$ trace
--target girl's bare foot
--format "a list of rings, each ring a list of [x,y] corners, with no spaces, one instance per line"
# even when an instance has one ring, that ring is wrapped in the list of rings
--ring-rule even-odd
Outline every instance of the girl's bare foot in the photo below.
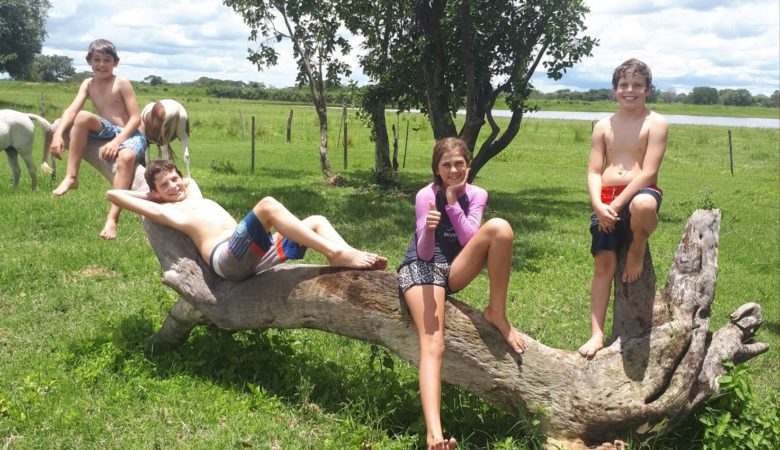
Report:
[[[69,190],[73,190],[78,188],[78,181],[76,177],[72,177],[66,176],[62,181],[58,187],[51,193],[56,196],[61,196],[68,192]]]
[[[589,358],[593,357],[598,351],[604,347],[603,340],[604,340],[603,336],[593,336],[577,350],[583,356]]]
[[[496,314],[488,307],[482,313],[483,318],[498,328],[505,340],[516,353],[521,354],[525,351],[526,346],[520,335],[509,323],[505,315],[503,314]]]
[[[427,441],[428,446],[428,450],[453,450],[456,448],[457,442],[454,438],[447,439],[441,438],[442,439],[437,439],[429,437]]]

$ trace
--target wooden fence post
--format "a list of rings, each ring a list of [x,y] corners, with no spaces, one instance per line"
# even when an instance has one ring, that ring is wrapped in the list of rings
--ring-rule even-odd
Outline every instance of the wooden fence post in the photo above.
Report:
[[[240,121],[242,129],[242,140],[245,139],[245,124],[242,110],[240,108],[238,111],[239,113]]]
[[[405,168],[406,156],[408,145],[409,124],[409,120],[407,118],[406,123],[405,144],[403,158],[403,163],[402,167]]]
[[[255,162],[255,116],[252,116],[251,119],[251,174],[254,174]]]
[[[348,166],[348,126],[345,115],[344,125],[343,130],[344,128],[343,149],[343,165],[345,171]],[[346,106],[344,110],[346,113]]]
[[[730,169],[732,177],[734,176],[733,158],[732,141],[732,136],[731,129],[728,129],[728,137],[729,149],[730,165]]]
[[[293,109],[291,109],[290,112],[287,123],[287,130],[286,139],[288,143],[291,142],[291,125],[293,117]]]

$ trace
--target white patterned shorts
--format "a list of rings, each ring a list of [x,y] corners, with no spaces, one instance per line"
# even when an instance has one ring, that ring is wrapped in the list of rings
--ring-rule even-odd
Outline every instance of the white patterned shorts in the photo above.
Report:
[[[444,263],[437,263],[417,260],[407,263],[398,269],[398,275],[399,287],[402,293],[416,285],[433,285],[443,287],[448,294],[453,292],[449,289],[447,281],[451,265]]]

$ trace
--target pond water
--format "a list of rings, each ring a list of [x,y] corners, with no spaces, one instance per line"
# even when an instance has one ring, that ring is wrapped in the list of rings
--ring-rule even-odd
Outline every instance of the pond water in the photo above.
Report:
[[[729,127],[766,128],[771,128],[780,129],[780,116],[776,119],[728,117],[708,116],[676,115],[665,115],[670,124],[693,125],[707,125]],[[531,113],[527,113],[526,117],[538,119],[569,120],[578,120],[593,121],[608,117],[613,113],[606,112],[578,112],[556,111],[539,111]],[[494,110],[493,115],[497,117],[511,117],[511,111],[505,110]],[[465,110],[461,110],[457,114],[465,116]]]

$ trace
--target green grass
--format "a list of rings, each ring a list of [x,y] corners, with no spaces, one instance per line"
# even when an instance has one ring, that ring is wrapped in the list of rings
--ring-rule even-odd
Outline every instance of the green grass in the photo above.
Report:
[[[159,328],[177,295],[161,284],[160,268],[136,217],[124,213],[116,242],[104,242],[97,238],[109,207],[103,196],[109,185],[85,164],[79,190],[57,199],[48,192],[61,180],[64,164],[58,164],[58,179],[39,178],[40,190],[32,193],[25,173],[16,192],[11,192],[9,166],[0,162],[0,438],[3,447],[23,449],[54,448],[364,448],[405,449],[419,445],[424,429],[417,394],[417,370],[380,348],[331,334],[306,330],[225,332],[199,327],[184,346],[168,354],[146,354],[143,340]],[[168,93],[186,105],[192,121],[192,171],[205,195],[220,202],[238,218],[263,195],[274,195],[298,215],[325,214],[354,245],[387,255],[393,268],[400,262],[413,229],[413,195],[430,177],[431,130],[424,116],[402,115],[401,128],[411,121],[405,169],[383,189],[372,183],[373,154],[367,131],[350,112],[349,167],[343,169],[341,150],[335,149],[340,111],[331,112],[331,164],[347,178],[343,187],[323,187],[319,170],[317,121],[310,107],[210,99],[191,93],[141,91],[139,104]],[[762,304],[764,321],[756,340],[770,344],[770,352],[748,362],[762,406],[777,401],[780,335],[780,133],[776,130],[733,128],[734,176],[730,174],[726,128],[671,125],[669,147],[658,184],[666,191],[658,228],[651,239],[655,271],[663,284],[688,216],[696,208],[716,206],[723,211],[716,297],[712,310],[711,330],[718,329],[738,306],[751,300]],[[590,132],[589,122],[526,120],[516,141],[483,169],[476,182],[490,191],[489,217],[500,216],[512,222],[516,236],[509,313],[511,322],[545,344],[574,351],[589,336],[588,301],[592,262],[587,228],[589,208],[584,179]],[[444,387],[443,415],[446,432],[460,438],[464,448],[536,448],[528,426],[459,389]],[[58,85],[24,85],[4,82],[0,84],[0,108],[16,103],[36,113],[40,91],[46,91],[47,118],[54,119],[75,93]],[[457,297],[477,307],[484,307],[487,279],[482,275]],[[256,172],[250,175],[250,138],[242,136],[241,118],[256,117]],[[697,448],[685,435],[675,441],[660,441],[654,448]],[[285,126],[290,109],[294,110],[292,143],[285,143]],[[235,173],[210,169],[212,161],[219,167],[233,166]],[[306,262],[324,263],[318,255],[309,255]],[[37,137],[35,155],[38,162],[41,143]]]

